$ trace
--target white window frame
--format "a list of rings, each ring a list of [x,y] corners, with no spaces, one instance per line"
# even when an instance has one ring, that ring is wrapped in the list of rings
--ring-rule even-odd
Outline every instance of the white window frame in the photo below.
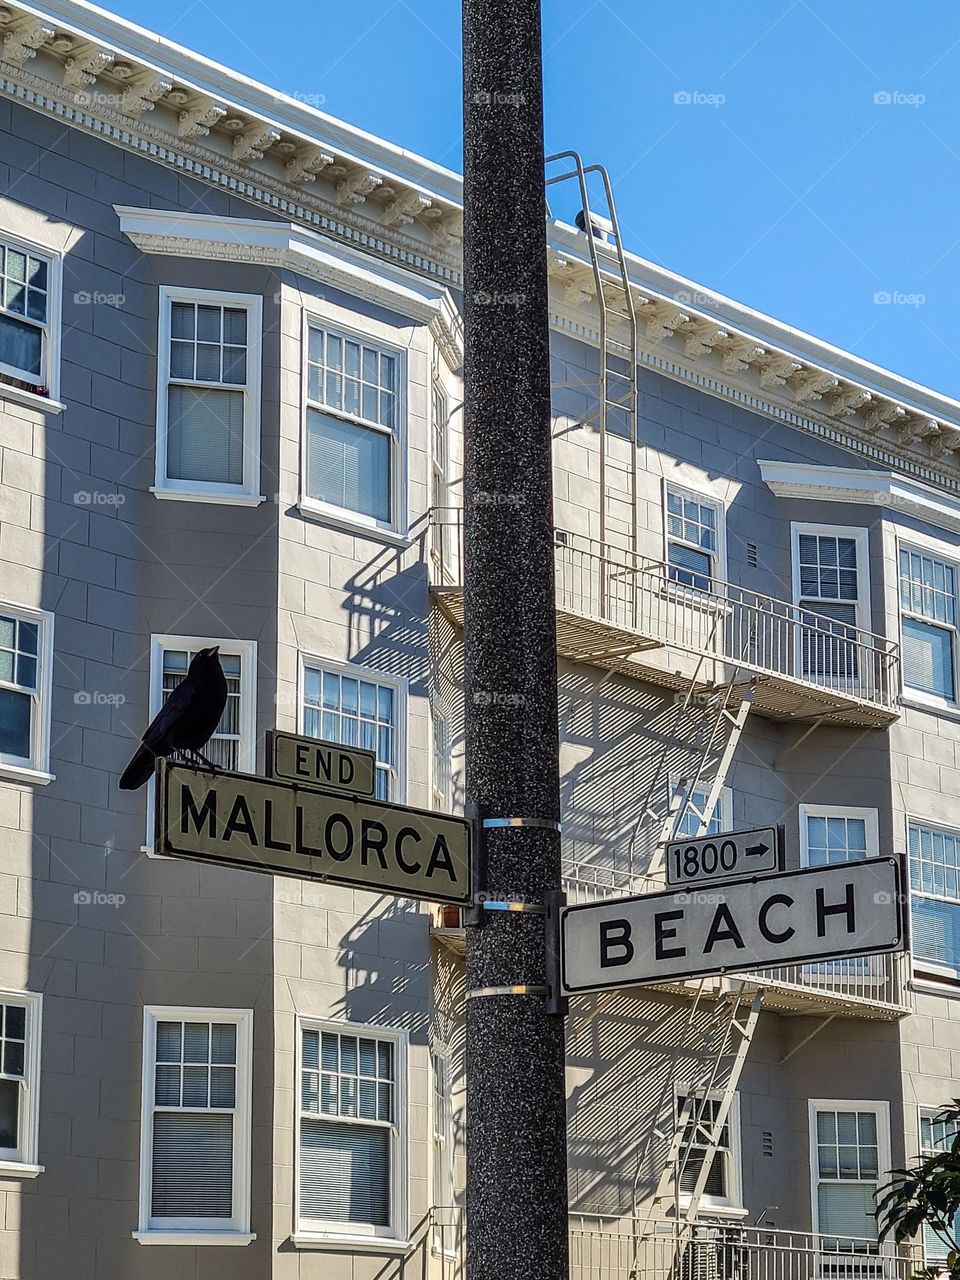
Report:
[[[922,1120],[927,1119],[932,1120],[944,1110],[944,1106],[927,1106],[920,1104],[917,1109],[918,1160],[923,1161],[934,1155],[942,1153],[944,1148],[924,1146],[922,1140]],[[928,1224],[924,1224],[919,1233],[920,1241],[924,1251],[924,1262],[928,1267],[937,1266],[942,1273],[946,1272],[946,1258],[950,1247],[945,1240],[943,1254],[931,1255],[928,1250],[928,1238],[935,1230]]]
[[[33,386],[46,387],[47,396],[35,391],[27,391],[0,380],[0,395],[29,396],[32,403],[50,401],[54,407],[59,409],[61,347],[62,283],[62,255],[56,251],[13,234],[4,229],[0,233],[0,241],[3,245],[45,260],[48,266],[47,319],[43,325],[0,308],[14,319],[23,320],[40,328],[42,333],[41,381],[37,383],[33,374],[10,365],[0,364],[0,373]]]
[[[438,371],[434,368],[430,386],[430,490],[428,494],[428,506],[435,511],[435,517],[429,531],[429,538],[431,557],[442,581],[448,555],[447,540],[451,530],[445,522],[449,505],[449,462],[450,440],[449,421],[451,414],[449,406],[449,396]],[[439,437],[443,457],[437,458],[437,437]],[[434,502],[436,488],[438,503]]]
[[[865,824],[866,844],[865,857],[878,857],[880,853],[879,832],[879,813],[877,808],[863,807],[823,805],[800,803],[798,807],[801,867],[809,867],[808,832],[808,817],[863,819]]]
[[[45,1170],[38,1164],[39,1102],[41,1074],[42,1012],[42,994],[9,989],[0,989],[0,1004],[20,1006],[26,1010],[26,1031],[23,1080],[20,1089],[20,1102],[18,1114],[18,1146],[14,1149],[0,1148],[0,1177],[35,1178]]]
[[[0,600],[0,614],[16,617],[38,625],[37,688],[32,700],[30,733],[31,755],[27,757],[0,754],[0,777],[8,777],[12,780],[45,784],[53,780],[50,770],[50,746],[51,732],[54,613],[5,600]],[[14,682],[1,682],[3,687],[25,692]]]
[[[454,1209],[454,1147],[452,1093],[452,1055],[447,1045],[438,1041],[430,1046],[431,1101],[430,1110],[431,1136],[431,1207],[435,1209]],[[431,1248],[434,1254],[447,1258],[457,1256],[457,1238],[453,1222],[440,1222],[434,1217]],[[437,1095],[440,1091],[437,1084],[436,1061],[442,1061],[446,1084],[445,1124],[438,1124]],[[435,1191],[440,1176],[448,1183],[449,1197],[444,1205],[436,1203]],[[441,1170],[440,1161],[445,1162],[445,1169]]]
[[[720,825],[720,832],[726,832],[733,829],[733,789],[725,784],[722,788],[713,816],[717,814]],[[669,803],[673,803],[680,789],[681,777],[680,773],[672,773],[669,778]],[[695,789],[709,797],[710,786]],[[677,813],[678,823],[681,816],[678,808]]]
[[[661,496],[663,541],[663,561],[668,579],[672,567],[669,557],[669,548],[672,543],[685,546],[709,556],[711,563],[709,591],[719,594],[726,581],[727,563],[726,532],[726,504],[724,500],[709,492],[684,483],[679,483],[664,477]],[[684,539],[671,536],[669,530],[668,496],[671,492],[692,499],[700,504],[714,508],[716,519],[716,533],[717,547],[714,553],[707,552],[703,547],[695,546]],[[677,582],[676,587],[687,586],[692,591],[705,589]]]
[[[878,1190],[889,1177],[891,1165],[890,1126],[890,1103],[882,1100],[861,1100],[810,1098],[808,1102],[808,1124],[811,1222],[816,1238],[836,1238],[820,1229],[818,1190],[820,1182],[817,1119],[819,1111],[834,1111],[873,1112],[877,1120],[878,1154],[878,1175],[877,1184]],[[868,1254],[845,1253],[825,1250],[822,1257],[830,1259],[830,1276],[840,1276],[844,1261],[848,1260],[851,1277],[863,1280],[870,1274],[864,1264],[864,1257],[875,1258],[889,1251],[890,1245],[879,1240]]]
[[[900,651],[903,652],[903,624],[905,616],[952,634],[951,646],[954,696],[951,700],[907,685],[905,670],[902,669],[901,681],[905,701],[916,703],[934,710],[943,710],[956,714],[960,705],[960,556],[956,548],[914,533],[907,537],[898,537],[895,546],[895,583]],[[953,626],[930,619],[903,607],[900,591],[900,551],[913,552],[942,562],[953,569],[957,596],[957,624]]]
[[[447,765],[445,778],[438,777],[437,758],[438,754],[437,743],[438,730],[446,735],[446,745],[449,753],[452,749],[450,718],[445,709],[431,703],[430,714],[431,740],[431,790],[433,807],[441,812],[450,813],[452,806],[453,776],[452,753]]]
[[[350,531],[395,542],[406,543],[408,526],[407,406],[408,402],[408,353],[404,347],[325,316],[314,310],[304,309],[301,340],[301,404],[299,509],[326,522]],[[308,411],[312,406],[364,429],[374,430],[391,437],[390,466],[390,490],[391,520],[384,521],[309,496],[307,492],[307,453]],[[309,399],[309,334],[312,327],[338,337],[355,341],[397,359],[396,424],[392,431],[366,419],[312,403]]]
[[[918,897],[946,903],[954,907],[960,913],[960,899],[914,888],[912,872],[912,855],[910,847],[910,833],[912,827],[920,827],[952,836],[960,840],[960,828],[909,813],[906,816],[906,871],[910,909],[911,969],[915,973],[918,967],[923,974],[945,979],[953,983],[960,981],[960,964],[956,968],[940,964],[933,960],[917,956],[914,947],[913,910],[914,897]],[[937,985],[938,990],[946,989]]]
[[[378,669],[326,658],[311,652],[299,651],[298,660],[297,732],[305,735],[305,675],[307,667],[324,669],[351,677],[390,686],[394,692],[394,704],[396,713],[395,736],[397,759],[393,777],[393,793],[387,798],[390,803],[406,804],[407,788],[407,752],[409,683],[405,678],[386,673]]]
[[[197,650],[218,645],[222,654],[241,658],[240,700],[240,730],[238,746],[238,772],[256,773],[257,675],[258,641],[223,638],[153,634],[150,640],[149,693],[148,724],[158,714],[163,702],[163,658],[165,651],[178,649]],[[142,851],[151,856],[158,856],[154,850],[154,833],[156,786],[155,776],[147,784],[146,835]]]
[[[249,1009],[230,1009],[184,1006],[163,1006],[149,1005],[144,1007],[139,1192],[139,1228],[132,1235],[143,1244],[208,1245],[245,1245],[257,1238],[250,1229],[251,1201],[252,1073],[253,1053],[253,1011]],[[233,1220],[211,1227],[209,1219],[172,1219],[170,1226],[151,1226],[152,1155],[157,1023],[165,1020],[232,1023],[237,1026],[236,1099],[233,1150]]]
[[[723,1154],[726,1174],[727,1195],[723,1198],[702,1194],[699,1209],[706,1214],[741,1218],[748,1215],[743,1203],[743,1184],[740,1099],[740,1093],[735,1091],[726,1121],[729,1138],[728,1149],[717,1148],[717,1154]],[[680,1099],[693,1093],[702,1093],[692,1085],[677,1084],[674,1089],[674,1116],[680,1117]],[[722,1092],[718,1090],[708,1090],[706,1096],[710,1101],[722,1100]],[[690,1196],[682,1193],[679,1197],[681,1208],[690,1204]],[[681,1158],[685,1148],[681,1146]]]
[[[159,498],[254,506],[266,500],[260,492],[261,378],[263,343],[263,307],[260,295],[160,285],[159,290],[155,480],[152,492]],[[216,305],[244,309],[247,313],[247,381],[245,385],[227,384],[208,384],[244,394],[243,480],[240,484],[174,479],[166,476],[168,425],[168,389],[171,378],[170,358],[172,305],[177,302]]]
[[[294,1101],[294,1220],[293,1244],[300,1246],[348,1246],[391,1251],[409,1248],[409,1140],[408,1079],[409,1035],[405,1029],[341,1020],[325,1019],[303,1015],[297,1017],[296,1028]],[[303,1033],[305,1029],[339,1035],[357,1036],[390,1041],[394,1047],[394,1131],[391,1143],[391,1224],[384,1228],[366,1224],[353,1224],[336,1221],[328,1223],[301,1217],[300,1206],[301,1141],[300,1122],[302,1112],[301,1075],[303,1056]]]
[[[869,528],[861,526],[837,525],[797,522],[791,522],[791,568],[794,605],[799,609],[803,600],[812,601],[805,607],[812,612],[817,612],[817,602],[827,605],[850,604],[855,605],[855,621],[852,625],[861,630],[871,630],[871,594],[869,555]],[[801,590],[799,540],[801,535],[844,538],[855,542],[857,559],[857,600],[816,598],[803,596]]]

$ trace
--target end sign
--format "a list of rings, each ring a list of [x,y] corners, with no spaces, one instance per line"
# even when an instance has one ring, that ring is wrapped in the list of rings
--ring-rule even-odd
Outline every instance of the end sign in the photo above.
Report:
[[[696,887],[567,908],[561,914],[561,982],[565,994],[667,982],[794,963],[896,951],[905,948],[900,860],[891,856],[810,869],[779,875]]]

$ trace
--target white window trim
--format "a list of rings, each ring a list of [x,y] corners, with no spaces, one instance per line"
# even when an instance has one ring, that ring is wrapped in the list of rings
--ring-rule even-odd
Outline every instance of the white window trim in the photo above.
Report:
[[[839,599],[821,602],[826,605],[841,604],[855,604],[855,626],[861,630],[871,631],[871,590],[869,566],[869,531],[866,527],[795,522],[791,522],[791,563],[793,603],[798,609],[804,597],[801,592],[799,546],[800,535],[841,537],[854,540],[856,545],[857,565],[858,595],[856,602]],[[817,612],[816,601],[807,607],[813,612]]]
[[[241,660],[241,682],[240,731],[238,747],[238,772],[256,773],[257,669],[258,641],[224,638],[153,634],[150,639],[148,724],[156,716],[162,704],[163,668],[163,656],[165,651],[173,649],[200,649],[217,645],[224,655],[238,655]],[[153,857],[163,857],[155,853],[153,841],[156,788],[155,776],[147,783],[146,827],[145,842],[141,851]]]
[[[922,1142],[922,1123],[925,1113],[931,1120],[943,1111],[944,1105],[931,1105],[917,1104],[917,1159],[922,1161],[943,1150],[937,1148],[925,1147]],[[942,1265],[945,1261],[948,1249],[946,1247],[942,1256],[933,1258],[932,1264],[928,1253],[926,1241],[927,1237],[925,1229],[921,1228],[919,1234],[921,1246],[924,1252],[924,1261],[928,1267],[934,1264],[941,1264],[939,1270],[945,1274],[947,1269]]]
[[[880,853],[879,836],[879,809],[866,807],[821,805],[799,803],[798,808],[801,868],[809,866],[808,833],[808,817],[833,817],[863,819],[865,823],[866,847],[865,857],[878,857]]]
[[[149,1005],[144,1007],[139,1192],[139,1228],[132,1235],[143,1244],[248,1244],[257,1237],[250,1232],[251,1196],[250,1192],[251,1170],[253,1023],[253,1010]],[[152,1122],[154,1111],[154,1080],[157,1022],[162,1020],[228,1022],[237,1025],[236,1117],[234,1131],[234,1155],[233,1178],[234,1225],[209,1226],[209,1220],[199,1219],[169,1227],[151,1227],[152,1159]]]
[[[903,651],[903,623],[905,615],[952,633],[951,647],[955,698],[950,699],[908,686],[904,672],[901,677],[905,702],[919,705],[926,709],[956,714],[960,713],[960,553],[958,549],[931,538],[912,533],[907,537],[896,538],[894,568],[897,614],[898,639],[901,655]],[[903,609],[900,592],[900,550],[912,551],[942,561],[954,569],[957,594],[958,624],[952,627]]]
[[[42,994],[9,989],[0,989],[0,1003],[21,1006],[26,1010],[26,1033],[23,1084],[20,1095],[21,1105],[19,1109],[19,1146],[14,1152],[4,1148],[0,1154],[0,1177],[10,1176],[35,1179],[44,1169],[38,1164],[39,1102],[41,1075],[42,1013]]]
[[[910,843],[910,830],[912,826],[924,827],[960,837],[960,828],[910,812],[905,815],[905,855],[910,917],[910,927],[909,936],[911,941],[910,962],[916,985],[923,985],[923,978],[917,984],[915,975],[919,965],[925,978],[942,978],[955,985],[960,981],[960,966],[954,968],[923,958],[917,957],[913,949],[913,901],[915,896],[953,905],[960,911],[960,900],[927,891],[917,890],[913,888]],[[956,994],[951,988],[928,981],[927,986],[929,990],[935,990],[940,994]]]
[[[301,350],[301,396],[299,510],[349,532],[403,546],[410,545],[408,506],[408,394],[408,353],[405,348],[327,317],[312,309],[304,308],[302,315]],[[396,427],[392,431],[368,424],[369,429],[391,436],[390,473],[390,496],[393,519],[383,521],[310,497],[307,492],[307,453],[309,332],[312,326],[334,335],[358,341],[397,359]],[[330,414],[350,422],[355,419],[331,409]]]
[[[389,803],[407,804],[407,753],[409,682],[406,678],[387,673],[377,669],[327,658],[315,653],[300,651],[298,657],[297,733],[305,734],[305,672],[307,667],[320,667],[349,676],[391,686],[394,690],[396,714],[395,736],[397,757],[396,772],[396,795],[390,797]]]
[[[431,1201],[432,1202],[438,1152],[437,1148],[436,1083],[434,1078],[433,1057],[443,1060],[446,1076],[448,1125],[442,1141],[448,1166],[447,1172],[450,1188],[450,1202],[447,1206],[433,1204],[433,1208],[453,1208],[454,1186],[454,1144],[452,1101],[452,1055],[447,1044],[437,1041],[430,1046],[431,1065],[430,1118]],[[435,1256],[449,1258],[458,1256],[455,1231],[451,1227],[445,1231],[434,1222],[432,1231],[431,1250]],[[447,1248],[443,1248],[445,1239],[451,1240]]]
[[[436,706],[431,701],[430,708],[430,780],[432,807],[441,812],[448,813],[452,810],[453,796],[453,766],[452,753],[448,764],[447,781],[449,790],[448,794],[444,794],[437,775],[436,762],[435,735],[438,721],[444,725],[447,735],[447,748],[452,751],[452,741],[450,717],[444,709]]]
[[[260,492],[261,374],[263,351],[262,296],[256,295],[160,285],[159,290],[159,317],[158,321],[155,483],[151,490],[158,498],[243,505],[257,505],[266,499]],[[171,316],[173,303],[178,301],[244,308],[247,312],[247,381],[245,386],[223,384],[226,390],[242,391],[244,399],[243,481],[239,484],[218,483],[171,479],[166,476],[168,417],[168,386],[170,379]]]
[[[710,1215],[742,1218],[747,1216],[748,1212],[743,1203],[743,1183],[740,1102],[740,1093],[735,1091],[726,1122],[729,1135],[729,1146],[725,1163],[728,1177],[728,1194],[724,1199],[703,1194],[700,1201],[700,1210]],[[673,1106],[675,1116],[679,1117],[680,1097],[697,1091],[691,1083],[677,1084],[674,1088]],[[723,1097],[720,1090],[709,1090],[706,1095],[710,1100],[719,1101]],[[690,1204],[689,1195],[679,1195],[681,1208]]]
[[[55,779],[50,772],[50,755],[54,626],[55,617],[52,612],[0,599],[0,613],[7,612],[39,625],[37,693],[33,700],[30,729],[32,753],[30,758],[0,755],[0,777],[7,777],[14,781],[44,785]]]
[[[62,292],[62,254],[58,251],[0,229],[0,241],[47,261],[48,265],[48,314],[46,323],[43,327],[43,378],[38,385],[46,386],[48,397],[0,382],[0,396],[9,396],[17,399],[29,397],[27,402],[59,412],[63,407],[59,400],[60,387]],[[0,373],[31,383],[34,375],[7,365],[0,365]]]
[[[820,1183],[816,1117],[819,1111],[836,1111],[873,1112],[877,1118],[878,1154],[878,1188],[882,1186],[888,1177],[891,1166],[890,1133],[890,1105],[888,1101],[810,1098],[808,1102],[808,1124],[811,1221],[814,1235],[830,1237],[829,1233],[821,1231],[819,1222],[818,1187]],[[862,1263],[856,1262],[862,1255],[852,1254],[835,1254],[831,1251],[829,1256],[838,1260],[837,1267],[844,1257],[850,1259],[851,1276],[862,1275]],[[890,1242],[877,1242],[876,1255],[889,1252],[891,1248]]]
[[[718,814],[722,832],[731,831],[733,827],[733,788],[725,784],[722,788],[714,813]],[[672,804],[680,788],[682,778],[680,773],[674,772],[669,775],[668,783],[669,789],[669,803]],[[703,789],[709,798],[709,786]]]
[[[727,582],[726,503],[724,499],[705,489],[697,488],[688,483],[675,481],[664,477],[662,483],[661,504],[663,540],[663,563],[669,566],[669,544],[673,542],[693,547],[683,539],[672,538],[668,531],[668,512],[667,505],[668,493],[673,492],[689,497],[701,504],[713,507],[716,513],[716,525],[717,547],[716,553],[708,553],[702,548],[694,548],[710,556],[713,566],[711,574],[712,587],[715,591],[718,584]]]
[[[296,1247],[319,1247],[379,1249],[391,1252],[405,1251],[412,1247],[408,1238],[409,1136],[408,1077],[409,1035],[405,1029],[348,1021],[298,1016],[296,1023],[294,1102],[294,1229],[290,1237]],[[391,1147],[391,1225],[387,1228],[333,1222],[328,1224],[300,1218],[300,1138],[302,1043],[304,1029],[341,1035],[356,1035],[391,1041],[394,1046],[395,1083],[394,1088],[395,1139]]]

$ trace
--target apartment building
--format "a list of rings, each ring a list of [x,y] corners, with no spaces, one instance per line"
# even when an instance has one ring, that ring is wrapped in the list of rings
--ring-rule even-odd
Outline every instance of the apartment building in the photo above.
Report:
[[[10,1],[0,17],[0,1280],[138,1280],[160,1275],[354,1279],[456,1274],[462,1221],[464,931],[457,912],[353,890],[160,858],[152,853],[152,794],[116,788],[140,732],[201,646],[219,643],[231,697],[210,750],[222,766],[262,773],[265,730],[280,727],[376,750],[380,798],[456,812],[462,801],[460,181],[459,177],[77,0],[35,6]],[[636,1263],[668,1270],[698,1168],[710,1164],[685,1267],[715,1277],[785,1273],[863,1280],[903,1274],[914,1260],[877,1247],[872,1198],[886,1171],[949,1139],[933,1119],[960,1069],[959,404],[628,255],[622,290],[638,320],[630,345],[601,350],[591,244],[570,210],[550,225],[558,613],[566,889],[576,901],[650,888],[661,831],[783,824],[789,868],[895,853],[910,866],[911,953],[770,970],[739,981],[574,999],[569,1017],[571,1239],[576,1277],[625,1277]],[[735,1095],[714,1143],[686,1136],[671,1207],[653,1199],[686,1096]],[[597,384],[612,366],[637,395],[637,413],[602,416]],[[733,1016],[750,1036],[743,1072],[727,1072]]]

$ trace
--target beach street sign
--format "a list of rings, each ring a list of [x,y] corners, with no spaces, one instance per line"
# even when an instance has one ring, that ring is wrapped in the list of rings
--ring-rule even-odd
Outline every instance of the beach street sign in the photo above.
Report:
[[[560,920],[561,984],[565,994],[677,981],[695,977],[901,950],[905,945],[900,860],[892,857],[877,858],[725,883],[564,908]]]
[[[376,756],[374,752],[277,730],[267,731],[267,772],[272,778],[341,792],[357,796],[373,797],[375,793],[376,775]]]
[[[156,853],[273,874],[294,876],[431,901],[464,904],[472,902],[471,826],[467,820],[433,811],[414,809],[277,780],[236,773],[208,772],[163,760],[159,775]]]
[[[669,841],[665,851],[666,879],[667,885],[680,885],[774,872],[780,869],[781,832],[775,826],[725,833],[710,836],[688,837]]]

